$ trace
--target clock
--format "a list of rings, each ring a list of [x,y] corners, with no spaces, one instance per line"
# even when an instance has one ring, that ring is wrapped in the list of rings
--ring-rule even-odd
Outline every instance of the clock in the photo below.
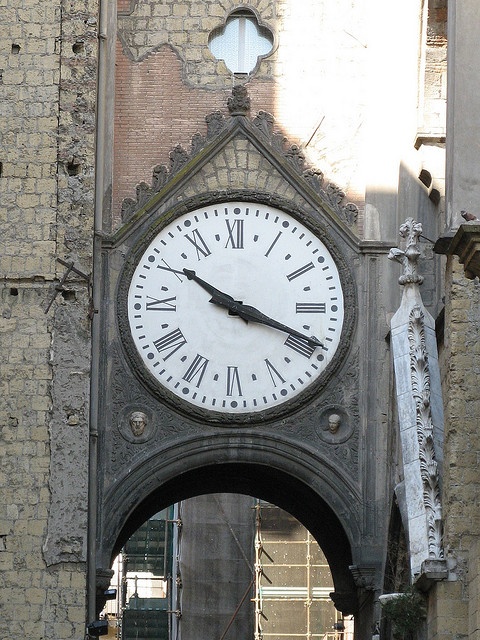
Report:
[[[305,395],[313,395],[339,348],[344,324],[344,296],[338,267],[330,251],[310,227],[280,209],[254,202],[224,202],[203,207],[177,217],[161,228],[152,239],[137,252],[128,280],[127,307],[129,342],[137,368],[150,387],[175,406],[203,416],[252,419],[296,407]]]

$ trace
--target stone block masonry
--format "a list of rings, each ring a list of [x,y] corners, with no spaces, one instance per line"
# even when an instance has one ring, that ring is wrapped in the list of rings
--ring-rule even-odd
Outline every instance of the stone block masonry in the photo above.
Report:
[[[0,343],[2,359],[0,427],[0,640],[80,639],[85,635],[87,463],[88,457],[88,405],[90,340],[88,283],[77,276],[69,278],[62,293],[54,289],[66,269],[56,258],[71,261],[82,271],[90,273],[92,249],[95,98],[98,1],[0,0],[0,239],[1,308]],[[54,293],[58,293],[47,315],[45,309]]]

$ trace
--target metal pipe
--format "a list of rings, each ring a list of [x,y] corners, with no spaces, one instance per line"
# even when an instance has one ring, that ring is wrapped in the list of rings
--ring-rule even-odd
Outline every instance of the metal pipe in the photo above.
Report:
[[[98,456],[98,406],[99,358],[101,323],[99,312],[101,300],[101,274],[102,270],[101,259],[100,234],[102,227],[104,196],[105,117],[106,111],[106,90],[107,40],[106,36],[107,14],[107,1],[99,0],[98,13],[98,37],[96,103],[95,177],[94,224],[92,283],[92,297],[93,307],[91,333],[90,408],[89,437],[88,491],[87,590],[87,624],[95,620],[96,610],[96,544],[97,522],[97,478]]]
[[[239,611],[254,584],[255,580],[255,576],[253,576],[251,581],[246,590],[241,600],[231,618],[227,626],[220,639],[221,640],[225,638]]]

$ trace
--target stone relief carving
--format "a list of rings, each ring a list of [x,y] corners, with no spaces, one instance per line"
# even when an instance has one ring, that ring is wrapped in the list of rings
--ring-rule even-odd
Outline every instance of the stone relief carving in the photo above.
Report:
[[[325,397],[329,402],[314,405],[306,411],[305,421],[285,422],[285,429],[290,431],[303,440],[316,441],[322,452],[329,457],[334,458],[337,465],[346,469],[351,477],[358,477],[359,451],[359,439],[358,384],[359,364],[358,353],[356,353],[349,363],[348,370],[340,379],[335,378]],[[334,425],[329,425],[329,419],[336,414],[340,419],[337,430],[332,434],[330,427],[334,430]]]
[[[239,115],[246,115],[250,109],[250,104],[251,102],[245,85],[238,85],[233,87],[232,92],[232,96],[227,99],[227,106],[229,111],[232,116]]]
[[[441,497],[433,434],[433,427],[430,403],[430,376],[424,329],[424,314],[419,306],[415,306],[410,313],[408,332],[410,347],[410,355],[412,387],[416,408],[416,421],[419,450],[420,467],[424,493],[424,502],[427,515],[429,556],[433,558],[443,558],[442,537],[442,520]]]
[[[399,232],[400,236],[406,239],[406,249],[392,248],[389,253],[388,258],[399,262],[403,267],[403,273],[399,278],[399,284],[403,285],[408,284],[415,284],[422,285],[424,278],[418,272],[418,260],[421,254],[418,244],[418,239],[422,232],[422,225],[409,217],[400,227]]]
[[[289,145],[287,138],[282,133],[274,131],[274,119],[272,115],[260,110],[257,116],[252,119],[251,123],[274,150],[283,155],[288,163],[295,171],[337,214],[348,226],[355,226],[358,215],[358,207],[352,203],[342,204],[346,194],[337,186],[332,183],[325,184],[323,173],[319,170],[305,166],[305,157],[299,145]],[[122,222],[126,222],[140,209],[144,206],[153,195],[159,191],[184,167],[187,162],[195,156],[209,143],[226,129],[227,123],[222,112],[216,111],[206,116],[207,134],[205,138],[198,132],[192,137],[190,152],[186,151],[181,145],[177,145],[170,153],[170,168],[163,165],[157,165],[153,171],[151,186],[144,182],[140,183],[136,189],[136,199],[128,198],[124,199],[121,208]],[[232,89],[232,94],[227,101],[227,106],[231,117],[246,116],[250,108],[250,99],[245,85],[238,85]]]
[[[123,439],[130,443],[141,444],[151,439],[156,431],[156,426],[152,410],[146,407],[140,402],[126,404],[121,410],[118,415],[117,422],[118,430]]]
[[[433,400],[431,385],[431,375],[429,359],[429,347],[432,358],[433,366],[437,366],[436,344],[427,345],[427,330],[434,333],[433,320],[429,315],[429,324],[426,320],[426,313],[419,290],[424,278],[418,273],[418,263],[421,253],[418,240],[422,232],[422,225],[409,217],[400,228],[400,234],[406,241],[405,249],[391,248],[388,258],[402,264],[403,270],[398,282],[405,287],[400,308],[392,320],[393,348],[396,375],[400,380],[405,377],[401,385],[402,392],[408,384],[414,404],[409,414],[408,407],[400,413],[400,434],[415,424],[418,447],[418,460],[420,467],[420,482],[417,489],[423,493],[423,506],[426,519],[426,531],[425,550],[429,558],[444,559],[444,552],[442,542],[442,517],[440,481],[435,449],[434,428],[431,405]],[[396,343],[408,346],[409,358],[409,371],[400,367],[404,350]],[[441,389],[437,389],[435,398],[441,398]],[[407,440],[401,444],[404,449],[409,447]],[[416,485],[416,480],[411,477],[412,485]]]
[[[343,408],[337,405],[329,405],[320,412],[316,431],[321,440],[328,443],[337,445],[346,442],[352,435],[353,429],[347,413]]]
[[[135,411],[130,414],[129,422],[133,436],[136,438],[140,438],[144,433],[146,427],[148,423],[148,418],[146,414],[142,411]]]
[[[152,442],[161,441],[165,438],[178,434],[179,430],[178,419],[169,411],[162,408],[161,422],[159,418],[158,406],[149,397],[131,378],[127,378],[119,362],[118,351],[114,350],[111,360],[113,367],[111,378],[111,406],[110,421],[112,428],[108,433],[108,448],[110,449],[109,458],[111,470],[115,472],[125,467],[135,457],[144,455],[145,448],[151,449]],[[142,434],[135,435],[134,428],[141,428],[140,421],[144,422]],[[138,422],[132,426],[132,420]]]

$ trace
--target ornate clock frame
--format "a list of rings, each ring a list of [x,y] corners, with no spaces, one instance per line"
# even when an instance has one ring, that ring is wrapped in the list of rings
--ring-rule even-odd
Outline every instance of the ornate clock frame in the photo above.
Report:
[[[151,183],[137,186],[137,198],[125,201],[122,208],[122,222],[113,235],[101,237],[103,295],[102,332],[104,346],[99,361],[99,464],[97,553],[99,572],[109,564],[111,556],[142,519],[154,513],[160,486],[163,495],[181,498],[182,490],[171,489],[183,478],[198,473],[212,489],[215,477],[231,480],[231,488],[245,488],[236,469],[243,464],[247,470],[287,477],[319,498],[320,512],[330,524],[327,532],[318,531],[319,541],[329,550],[335,585],[334,601],[343,613],[355,613],[358,605],[358,588],[372,592],[382,577],[383,532],[379,530],[379,517],[367,506],[376,491],[375,466],[366,451],[376,449],[376,430],[366,428],[372,411],[359,390],[368,383],[369,369],[361,364],[382,348],[379,342],[371,348],[367,347],[362,304],[375,305],[375,290],[364,293],[361,284],[368,269],[372,283],[378,275],[378,255],[388,252],[385,247],[362,248],[356,228],[358,210],[352,203],[343,204],[343,192],[307,166],[299,147],[286,147],[284,137],[275,132],[272,117],[262,112],[253,119],[247,117],[249,103],[241,93],[229,102],[230,119],[217,112],[207,117],[207,136],[194,135],[190,154],[178,146],[171,154],[171,167],[155,166]],[[261,416],[214,415],[210,412],[194,410],[158,393],[133,354],[125,310],[129,280],[139,255],[161,226],[185,213],[208,204],[238,200],[261,203],[283,210],[313,230],[326,246],[338,266],[346,305],[341,345],[325,373],[299,400],[270,410]],[[336,552],[334,542],[337,537],[343,541]],[[232,476],[224,475],[224,468],[232,468]],[[369,317],[370,329],[378,320]],[[355,563],[356,573],[348,568]]]

